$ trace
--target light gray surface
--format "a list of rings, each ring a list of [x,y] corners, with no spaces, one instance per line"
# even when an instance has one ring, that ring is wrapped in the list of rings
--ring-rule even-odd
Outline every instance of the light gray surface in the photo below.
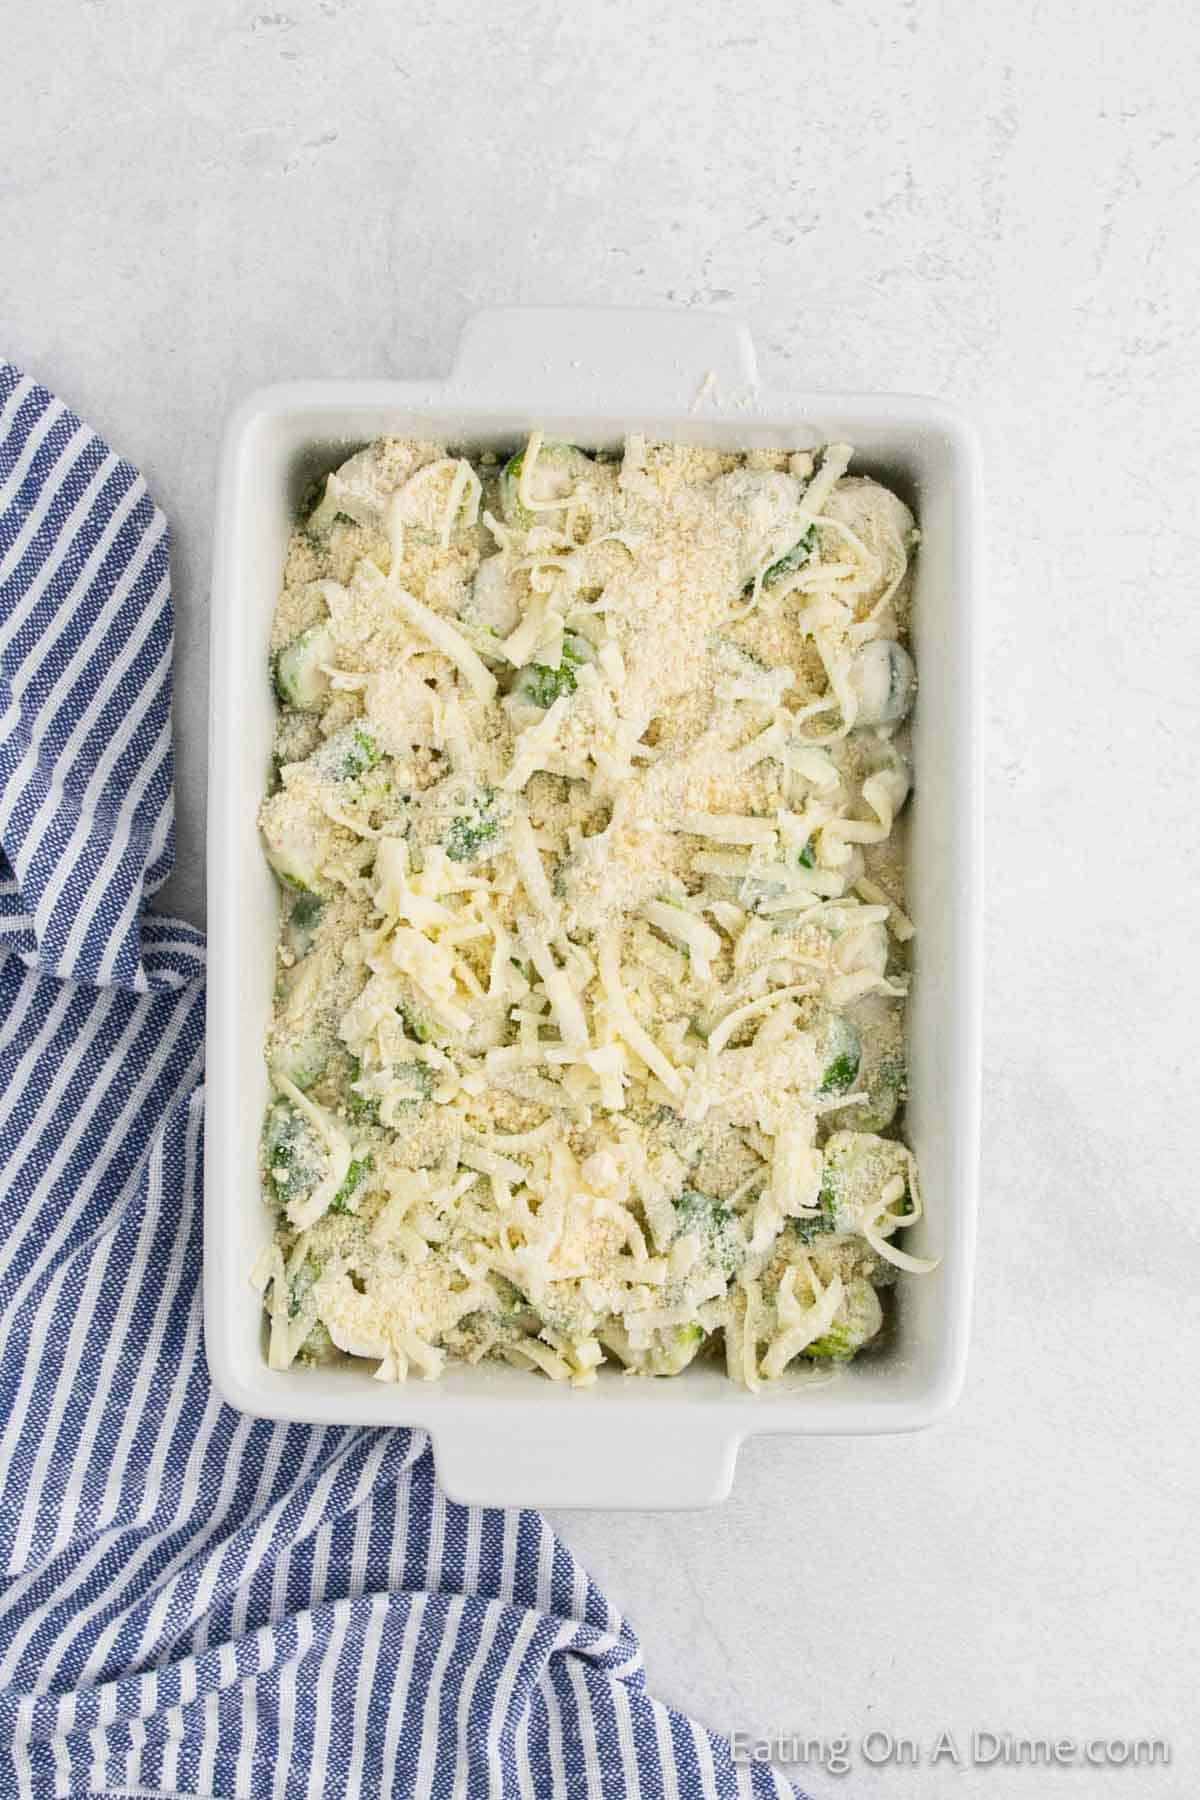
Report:
[[[937,1728],[1170,1737],[1172,1769],[1104,1776],[1103,1792],[1182,1796],[1199,1780],[1195,1723],[1197,1235],[1195,1080],[1198,701],[1198,245],[1200,36],[1191,5],[937,4],[577,5],[567,22],[539,4],[367,5],[350,0],[150,6],[52,1],[5,12],[5,109],[0,121],[0,349],[53,385],[144,470],[175,527],[181,910],[200,918],[206,592],[215,453],[225,414],[250,385],[293,374],[421,374],[446,366],[464,313],[495,299],[710,304],[747,317],[766,372],[783,383],[933,391],[968,407],[985,437],[990,492],[988,1036],[978,1322],[968,1394],[948,1427],[916,1440],[748,1446],[731,1503],[710,1517],[571,1516],[561,1527],[641,1631],[654,1689],[722,1727],[860,1734],[873,1724],[929,1742]],[[1006,1796],[1095,1792],[1099,1776],[1012,1768],[864,1771],[840,1781],[811,1772],[814,1791]]]

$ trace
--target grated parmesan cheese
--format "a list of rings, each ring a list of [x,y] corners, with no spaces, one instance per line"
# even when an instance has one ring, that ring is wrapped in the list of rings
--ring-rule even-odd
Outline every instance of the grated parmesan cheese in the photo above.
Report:
[[[732,1378],[753,1391],[801,1360],[846,1360],[879,1329],[874,1287],[891,1265],[915,1274],[933,1265],[895,1242],[923,1213],[915,1160],[892,1130],[903,1089],[901,1017],[910,938],[896,821],[910,788],[899,679],[908,614],[912,515],[884,487],[848,473],[850,447],[739,455],[630,438],[619,466],[535,434],[499,472],[431,444],[381,439],[328,478],[320,504],[294,538],[272,634],[280,696],[279,787],[262,805],[263,844],[281,882],[280,985],[269,1050],[274,1092],[262,1168],[278,1231],[252,1273],[270,1322],[271,1366],[344,1355],[373,1361],[380,1380],[436,1379],[450,1361],[495,1358],[577,1387],[610,1358],[635,1374],[674,1374],[717,1347]],[[870,685],[855,673],[871,643]]]

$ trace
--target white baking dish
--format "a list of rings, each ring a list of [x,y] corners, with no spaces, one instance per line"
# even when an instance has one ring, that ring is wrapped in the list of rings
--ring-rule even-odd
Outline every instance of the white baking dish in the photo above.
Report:
[[[925,399],[764,390],[745,329],[725,318],[683,311],[501,309],[470,319],[449,379],[411,382],[306,382],[263,389],[244,402],[228,430],[221,473],[213,597],[208,878],[210,949],[207,1075],[205,1307],[208,1359],[217,1390],[234,1406],[254,1414],[331,1424],[420,1425],[431,1430],[442,1484],[457,1500],[550,1506],[667,1507],[710,1505],[728,1493],[739,1441],[756,1431],[817,1434],[902,1432],[929,1425],[954,1403],[965,1369],[974,1245],[979,1080],[980,686],[976,647],[981,596],[980,479],[974,435],[953,411]],[[275,711],[265,671],[268,632],[297,499],[306,481],[380,433],[416,434],[464,447],[511,446],[533,426],[584,445],[614,444],[629,430],[732,448],[853,442],[859,468],[878,474],[912,501],[925,534],[918,564],[914,638],[921,685],[914,729],[916,784],[910,811],[911,908],[918,925],[916,977],[909,1015],[911,1086],[907,1127],[922,1166],[927,1217],[905,1240],[914,1251],[942,1257],[935,1275],[901,1280],[888,1349],[815,1386],[794,1375],[754,1397],[731,1385],[717,1367],[694,1367],[672,1381],[644,1381],[605,1371],[594,1389],[576,1392],[503,1365],[453,1370],[437,1384],[382,1385],[364,1367],[273,1372],[265,1364],[263,1322],[247,1274],[271,1228],[258,1192],[257,1147],[268,1090],[263,1054],[275,970],[276,888],[261,853],[254,821],[268,766]]]

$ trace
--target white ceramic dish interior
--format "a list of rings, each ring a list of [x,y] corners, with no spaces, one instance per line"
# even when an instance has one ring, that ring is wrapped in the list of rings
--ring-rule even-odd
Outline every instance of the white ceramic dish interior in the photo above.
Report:
[[[738,1443],[750,1433],[850,1434],[910,1431],[933,1423],[954,1403],[964,1375],[973,1267],[979,1087],[980,688],[976,649],[981,591],[980,482],[974,435],[946,406],[918,398],[775,392],[759,384],[746,330],[724,317],[683,312],[500,308],[470,319],[449,379],[417,382],[303,382],[260,390],[243,404],[228,429],[221,474],[213,596],[208,879],[210,961],[207,1060],[205,1311],[208,1360],[217,1389],[235,1407],[254,1414],[331,1424],[420,1425],[432,1432],[440,1478],[452,1497],[478,1503],[667,1508],[713,1504],[729,1492]],[[927,1217],[905,1240],[914,1251],[941,1256],[936,1274],[901,1280],[887,1347],[817,1386],[793,1374],[754,1397],[731,1385],[717,1366],[691,1368],[679,1379],[646,1382],[606,1371],[592,1390],[574,1391],[503,1365],[453,1369],[439,1383],[380,1384],[366,1367],[270,1372],[259,1308],[246,1277],[271,1228],[259,1195],[258,1144],[268,1086],[262,1051],[274,979],[276,888],[259,848],[255,819],[269,764],[275,709],[265,672],[268,631],[298,496],[306,482],[379,434],[419,435],[466,448],[511,447],[533,426],[585,446],[617,444],[627,430],[735,449],[851,441],[858,469],[877,474],[913,503],[925,535],[917,566],[914,635],[921,690],[914,721],[915,789],[908,813],[911,909],[918,924],[915,985],[909,1012],[911,1091],[906,1125],[922,1169]]]

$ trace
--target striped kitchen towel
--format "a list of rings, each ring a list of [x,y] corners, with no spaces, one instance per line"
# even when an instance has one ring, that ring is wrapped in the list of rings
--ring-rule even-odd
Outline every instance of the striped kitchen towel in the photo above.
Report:
[[[214,1397],[206,1374],[200,1301],[204,942],[195,930],[145,910],[173,860],[168,529],[139,475],[50,393],[0,361],[0,1567],[0,1795],[307,1796],[674,1796],[790,1793],[766,1768],[735,1766],[727,1743],[646,1695],[638,1639],[537,1514],[454,1506],[440,1493],[424,1432],[290,1427],[237,1415]]]

